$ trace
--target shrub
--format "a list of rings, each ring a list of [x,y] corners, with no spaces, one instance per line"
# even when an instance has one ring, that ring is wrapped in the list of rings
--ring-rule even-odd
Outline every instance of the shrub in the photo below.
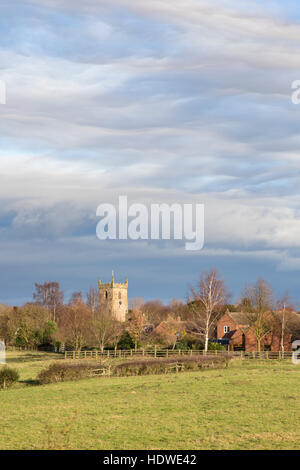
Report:
[[[223,368],[227,366],[232,356],[208,356],[196,355],[194,356],[180,356],[168,358],[164,358],[136,360],[121,363],[112,367],[110,375],[117,376],[133,376],[140,375],[161,374],[184,370],[197,370],[207,368]],[[37,378],[40,384],[46,384],[58,382],[77,380],[95,376],[94,371],[97,369],[107,368],[109,364],[105,362],[100,363],[96,361],[68,362],[58,361],[51,364],[48,368],[41,371]]]
[[[190,356],[184,357],[156,359],[154,360],[132,361],[120,364],[114,369],[114,375],[121,376],[143,375],[154,374],[159,374],[171,372],[178,370],[182,370],[182,365],[184,370],[197,370],[205,368],[218,368],[227,367],[229,358],[223,356],[209,357],[202,356],[198,356]]]
[[[189,349],[200,350],[202,350],[204,347],[203,341],[197,337],[191,334],[187,334],[184,338],[184,341],[187,345]]]
[[[185,340],[182,340],[178,342],[177,341],[175,349],[178,350],[188,350],[190,349],[189,346]]]
[[[215,350],[213,351],[218,350],[226,350],[225,346],[219,343],[215,342],[208,342],[208,350]]]
[[[16,382],[19,380],[19,374],[17,370],[6,366],[1,369],[0,370],[0,387],[1,389],[5,389],[10,387]]]
[[[103,364],[95,361],[89,362],[85,362],[78,363],[76,362],[72,363],[68,363],[61,361],[52,363],[47,369],[42,370],[39,374],[37,378],[40,384],[46,384],[58,382],[77,380],[85,378],[94,376],[93,371],[107,367]]]
[[[128,331],[125,331],[121,336],[119,341],[118,344],[118,349],[125,350],[129,349],[133,349],[135,348],[135,344],[133,340]]]

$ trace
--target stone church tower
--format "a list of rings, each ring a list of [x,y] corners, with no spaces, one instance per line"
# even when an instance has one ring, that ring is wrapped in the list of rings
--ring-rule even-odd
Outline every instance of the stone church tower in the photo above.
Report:
[[[128,293],[127,295],[128,287],[128,279],[126,279],[125,283],[115,283],[114,275],[113,273],[111,283],[101,283],[100,278],[98,282],[99,288],[99,301],[107,305],[109,310],[114,317],[119,321],[124,322],[126,318],[128,311]]]

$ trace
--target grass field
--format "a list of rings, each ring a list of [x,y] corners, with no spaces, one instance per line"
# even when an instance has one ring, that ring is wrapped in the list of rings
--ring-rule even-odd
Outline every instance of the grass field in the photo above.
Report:
[[[298,449],[300,438],[300,366],[295,366],[289,361],[239,361],[231,368],[163,375],[116,378],[99,378],[41,386],[31,385],[39,371],[57,355],[41,353],[8,353],[8,364],[19,369],[22,381],[12,389],[0,392],[1,427],[0,440],[0,449],[36,449],[59,448],[82,449],[189,449]]]

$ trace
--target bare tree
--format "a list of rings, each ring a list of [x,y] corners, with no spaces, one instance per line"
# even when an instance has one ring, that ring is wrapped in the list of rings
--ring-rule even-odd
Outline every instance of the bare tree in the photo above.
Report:
[[[35,283],[36,292],[33,294],[33,298],[37,304],[44,306],[48,310],[49,314],[49,320],[56,322],[57,320],[57,314],[59,307],[63,306],[64,298],[64,293],[60,289],[60,284],[54,281],[52,282],[44,282],[44,284]]]
[[[88,342],[90,334],[91,316],[90,310],[85,303],[78,298],[76,302],[71,302],[63,308],[60,316],[59,333],[60,338],[68,345],[69,345],[75,350],[81,350],[84,345]]]
[[[164,305],[162,301],[158,299],[150,301],[149,301],[145,303],[139,308],[145,316],[145,320],[149,323],[153,323],[155,325],[159,324],[162,321],[167,319],[170,312],[170,308],[168,306]]]
[[[190,304],[200,326],[202,336],[204,336],[204,348],[206,352],[208,348],[209,337],[215,327],[216,323],[222,312],[221,307],[227,302],[229,295],[225,286],[224,282],[220,277],[218,271],[215,269],[210,269],[212,270],[203,272],[200,280],[195,288],[191,286],[191,295]]]
[[[99,348],[103,352],[104,348],[108,342],[113,341],[117,336],[117,330],[119,330],[119,323],[112,314],[110,310],[104,302],[100,302],[95,312],[94,311],[93,319],[91,323],[91,329],[93,338]]]
[[[253,312],[245,312],[256,339],[257,343],[257,350],[261,352],[261,342],[266,335],[271,332],[274,325],[274,319],[272,312],[274,300],[273,299],[273,291],[267,282],[260,278],[255,284],[248,286],[245,290],[245,297],[253,308]]]
[[[73,305],[74,305],[79,302],[84,303],[83,298],[82,292],[80,291],[76,291],[74,292],[73,292],[70,300],[70,304]]]
[[[188,318],[188,310],[183,300],[178,300],[177,298],[173,298],[169,304],[170,311],[170,315],[175,319],[179,320],[187,320]]]
[[[138,309],[136,309],[131,312],[128,322],[129,326],[128,327],[129,332],[134,341],[135,345],[135,349],[137,349],[137,346],[140,339],[144,330],[145,320],[143,313]]]
[[[144,305],[144,301],[142,297],[134,297],[134,298],[129,300],[129,310],[132,310],[139,309]]]
[[[282,298],[278,299],[277,303],[277,307],[279,311],[279,315],[277,312],[276,317],[278,322],[280,323],[281,327],[281,332],[280,345],[282,353],[284,353],[284,342],[286,326],[286,310],[289,300],[289,295],[287,291]]]
[[[282,297],[277,300],[276,305],[276,311],[274,314],[276,320],[280,327],[281,332],[280,335],[280,347],[283,354],[285,350],[284,345],[287,334],[291,334],[293,330],[293,323],[295,319],[295,309],[290,300],[289,294],[287,291]]]
[[[94,287],[90,287],[90,289],[87,293],[86,295],[87,299],[87,304],[89,307],[92,313],[95,314],[96,311],[98,306],[99,298],[99,294],[98,290]]]

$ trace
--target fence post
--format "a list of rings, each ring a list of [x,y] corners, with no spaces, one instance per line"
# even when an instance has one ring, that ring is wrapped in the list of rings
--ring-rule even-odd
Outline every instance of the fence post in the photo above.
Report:
[[[75,359],[75,349],[73,352],[73,359]]]
[[[65,351],[65,361],[67,358],[67,351]]]
[[[154,356],[156,359],[157,355],[157,347],[155,344],[154,352]]]

